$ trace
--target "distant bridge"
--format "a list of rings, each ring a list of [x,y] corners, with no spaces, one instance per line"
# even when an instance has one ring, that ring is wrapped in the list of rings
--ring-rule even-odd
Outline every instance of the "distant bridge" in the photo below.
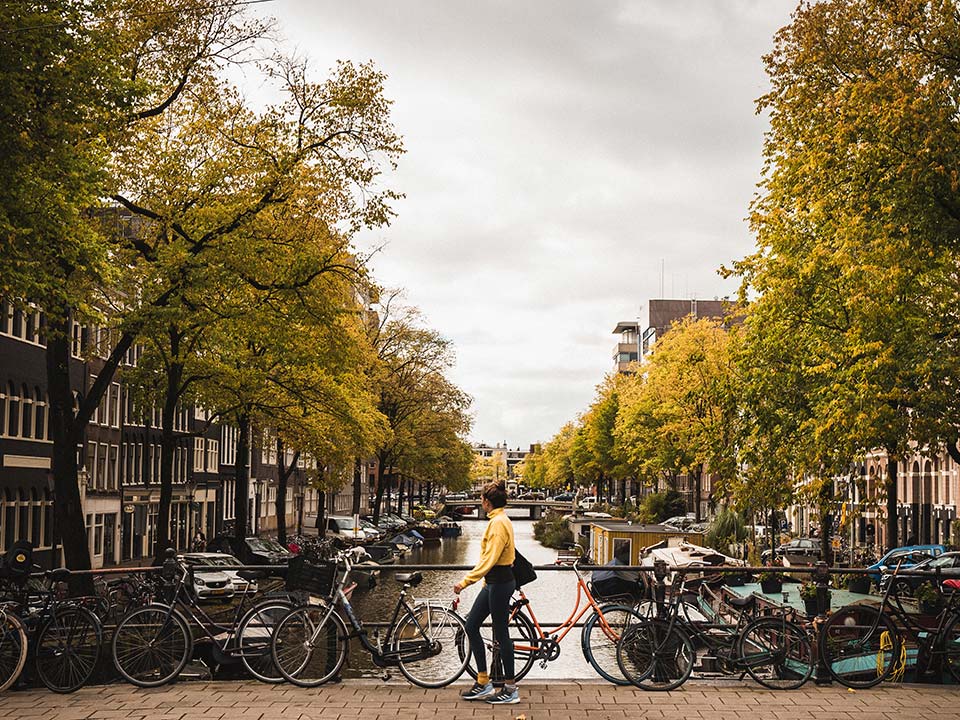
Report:
[[[530,518],[536,520],[541,518],[544,510],[555,510],[573,512],[573,501],[524,500],[508,499],[507,509],[528,508],[530,511]],[[485,519],[486,515],[482,508],[480,499],[466,499],[468,500],[441,501],[447,511],[462,507],[476,508],[478,513],[476,517],[480,519]]]

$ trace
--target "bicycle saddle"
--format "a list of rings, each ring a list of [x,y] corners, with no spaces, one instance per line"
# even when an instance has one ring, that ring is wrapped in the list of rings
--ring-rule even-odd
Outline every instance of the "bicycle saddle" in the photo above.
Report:
[[[71,574],[70,570],[63,568],[58,568],[51,570],[46,573],[52,582],[65,582],[69,580]]]
[[[241,570],[236,573],[241,578],[249,582],[259,580],[267,577],[269,573],[267,571],[257,570]]]
[[[725,598],[725,602],[731,606],[738,609],[744,609],[752,606],[755,602],[756,598],[752,595],[747,597],[741,598],[732,596]]]
[[[407,573],[398,573],[394,576],[396,581],[403,584],[408,584],[412,586],[418,585],[423,579],[422,573],[418,571],[417,572]]]

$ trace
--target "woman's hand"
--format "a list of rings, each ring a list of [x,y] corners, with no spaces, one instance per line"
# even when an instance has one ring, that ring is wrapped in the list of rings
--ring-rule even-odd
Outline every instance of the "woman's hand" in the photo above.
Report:
[[[459,595],[462,591],[464,588],[462,584],[458,583],[453,586],[453,590],[455,594]]]

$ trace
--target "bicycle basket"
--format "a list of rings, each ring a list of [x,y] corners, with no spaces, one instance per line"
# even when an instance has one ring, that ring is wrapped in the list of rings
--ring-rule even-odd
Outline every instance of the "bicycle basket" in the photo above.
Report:
[[[303,591],[316,596],[328,596],[333,588],[337,565],[335,561],[322,560],[314,562],[309,562],[303,557],[298,556],[290,560],[286,578],[286,589]]]

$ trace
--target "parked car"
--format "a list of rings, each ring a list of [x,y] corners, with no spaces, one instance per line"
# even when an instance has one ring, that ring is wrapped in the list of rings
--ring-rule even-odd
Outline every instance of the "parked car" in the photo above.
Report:
[[[464,501],[469,499],[467,493],[461,492],[456,492],[452,493],[449,493],[444,496],[444,501],[448,503],[456,501]]]
[[[589,496],[582,498],[579,502],[579,507],[583,509],[587,510],[591,509],[594,505],[598,504],[598,498],[595,496]]]
[[[207,551],[211,552],[231,554],[247,565],[286,565],[293,556],[291,552],[274,540],[253,536],[246,537],[239,545],[232,536],[220,535],[207,543]]]
[[[232,569],[243,565],[236,557],[230,554],[222,553],[204,552],[206,553],[185,553],[181,557],[184,562],[194,567],[195,577],[199,572],[207,573],[206,569],[202,570],[199,568],[214,568],[227,576],[230,580],[234,592],[240,594],[245,592],[254,593],[259,590],[257,581],[249,581],[241,577],[238,570]]]
[[[941,579],[960,579],[960,552],[954,551],[952,552],[945,552],[935,557],[930,557],[910,567],[910,571],[940,571]],[[896,591],[902,595],[911,595],[924,582],[933,581],[934,577],[904,576],[896,576]],[[890,568],[891,572],[882,576],[880,586],[881,592],[885,591],[888,583],[895,577],[891,571],[897,566],[895,562]],[[900,569],[904,569],[903,564]]]
[[[947,551],[944,545],[910,545],[896,548],[888,552],[878,561],[866,569],[877,571],[869,576],[879,585],[881,581],[881,572],[887,570],[891,572],[898,566],[902,569],[910,568],[933,557],[938,557]]]
[[[695,522],[695,516],[691,515],[687,515],[683,516],[674,516],[664,520],[661,524],[670,526],[682,530],[689,530]]]
[[[574,498],[574,494],[567,492],[565,493],[561,493],[548,499],[555,502],[572,502]]]
[[[337,538],[349,543],[363,543],[376,538],[380,534],[376,532],[371,533],[364,525],[362,520],[355,527],[354,518],[350,516],[328,516],[326,520],[325,532],[325,536]]]
[[[236,594],[230,578],[224,571],[216,569],[202,569],[196,566],[193,573],[193,584],[188,586],[198,601],[223,601],[231,599]],[[178,555],[178,560],[188,565],[194,565],[183,555]]]
[[[436,512],[432,509],[425,505],[420,504],[418,505],[414,505],[412,509],[415,516],[419,514],[422,519],[434,519],[436,516]]]
[[[520,495],[515,499],[519,500],[523,500],[540,501],[545,500],[546,496],[543,492],[535,491],[529,491],[531,492],[526,492]]]
[[[797,565],[812,564],[821,559],[821,544],[818,539],[802,538],[795,538],[780,545],[772,551],[768,549],[761,552],[761,559],[764,563],[777,558],[784,559],[788,565]]]

